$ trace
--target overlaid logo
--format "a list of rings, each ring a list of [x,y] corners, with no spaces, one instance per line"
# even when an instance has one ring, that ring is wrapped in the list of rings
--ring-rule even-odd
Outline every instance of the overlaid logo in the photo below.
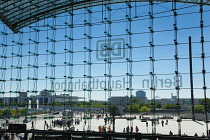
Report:
[[[96,43],[96,59],[100,61],[104,61],[110,54],[112,60],[123,59],[125,58],[125,40],[123,38],[119,38],[117,39],[112,39],[108,41],[109,40],[98,40]]]

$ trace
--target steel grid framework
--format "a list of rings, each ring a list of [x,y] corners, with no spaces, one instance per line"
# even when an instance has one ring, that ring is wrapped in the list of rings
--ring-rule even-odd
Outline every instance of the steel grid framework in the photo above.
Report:
[[[181,135],[180,101],[179,100],[181,87],[180,82],[180,60],[189,58],[179,56],[179,45],[186,45],[186,42],[179,42],[178,37],[178,32],[184,30],[197,28],[200,32],[199,41],[193,43],[201,43],[201,48],[202,72],[197,73],[202,75],[203,86],[198,88],[204,90],[205,108],[206,117],[205,118],[207,134],[208,136],[208,122],[206,97],[206,76],[210,71],[206,72],[205,61],[210,56],[205,56],[204,43],[209,43],[209,41],[204,42],[204,28],[208,28],[210,25],[203,25],[204,19],[203,17],[204,13],[210,10],[204,10],[204,6],[210,4],[210,1],[122,1],[60,1],[46,1],[38,0],[36,1],[1,1],[1,21],[14,32],[19,34],[6,33],[9,32],[6,28],[1,33],[2,39],[1,46],[2,47],[1,54],[1,87],[0,94],[17,94],[21,92],[23,86],[23,82],[28,81],[27,92],[36,94],[42,89],[38,89],[38,81],[46,80],[46,87],[51,89],[47,90],[55,95],[56,89],[56,84],[49,84],[49,82],[54,83],[57,79],[71,82],[77,78],[83,78],[88,84],[77,91],[84,92],[84,99],[92,100],[92,93],[101,90],[95,90],[91,86],[92,78],[104,77],[104,81],[108,81],[102,89],[105,93],[106,98],[111,98],[113,93],[112,84],[113,77],[124,77],[127,81],[127,85],[123,87],[128,96],[132,97],[134,88],[133,83],[135,77],[148,76],[150,80],[150,86],[147,90],[151,92],[153,120],[151,121],[156,122],[156,92],[158,89],[155,84],[156,79],[156,63],[166,61],[174,61],[174,71],[168,74],[162,73],[158,75],[175,75],[175,91],[177,96],[176,107],[178,115],[178,134]],[[194,27],[184,27],[178,29],[177,12],[177,2],[195,4],[200,9],[195,13],[199,13],[198,26]],[[155,49],[157,46],[155,40],[155,33],[171,31],[173,35],[171,44],[164,43],[158,46],[174,46],[173,58],[167,59],[162,58],[158,59],[155,57],[156,53]],[[122,35],[126,40],[124,44],[127,48],[120,48],[120,50],[125,50],[126,56],[125,60],[121,61],[115,60],[112,54],[113,49],[110,47],[114,39],[112,39]],[[104,38],[104,50],[108,52],[103,55],[102,62],[96,62],[93,58],[95,52],[101,52],[93,47],[93,44],[97,38]],[[167,30],[162,29],[158,31],[155,27],[155,19],[167,17],[173,17],[172,28]],[[116,3],[125,3],[124,12],[126,16],[122,19],[112,19],[112,6]],[[134,14],[135,8],[132,4],[138,2],[148,2],[148,14],[140,18]],[[165,13],[170,12],[173,14],[161,16],[161,12],[156,14],[154,8],[155,2],[160,3],[172,2],[172,8]],[[133,68],[138,63],[142,63],[148,61],[149,68],[148,73],[143,76],[140,72],[136,74]],[[141,48],[149,48],[147,59],[136,60],[134,56],[136,56],[134,49],[139,49]],[[133,41],[136,35],[148,34],[148,46],[140,45],[140,47]],[[132,28],[135,22],[148,20],[148,31],[140,31],[135,32],[136,29]],[[102,5],[102,21],[95,21],[96,17],[93,16],[94,12],[89,8]],[[79,9],[84,9],[83,14],[83,22],[75,25],[75,11]],[[125,33],[118,33],[113,35],[115,24],[125,23]],[[124,64],[124,74],[118,76],[114,69],[117,64]],[[93,27],[100,25],[104,27],[103,35],[94,35]],[[93,66],[104,65],[104,71],[98,75]],[[69,15],[62,15],[65,19],[63,24],[57,23],[57,16],[63,13]],[[67,92],[71,97],[73,93],[73,85],[70,89],[58,90],[57,92]],[[84,28],[83,35],[78,37],[75,34],[75,29]],[[57,68],[63,68],[64,74],[57,75]],[[81,56],[84,56],[83,61],[76,63],[75,56],[80,53],[76,58],[80,60]],[[63,56],[62,64],[56,61],[59,56]],[[91,130],[91,120],[88,120],[87,130]],[[152,133],[156,134],[156,123],[152,127]],[[83,48],[76,47],[78,42],[83,42]],[[38,21],[42,22],[42,19],[48,23],[41,26]],[[79,66],[83,66],[83,74],[79,73]],[[28,54],[22,47],[29,46]],[[6,74],[5,70],[11,70],[10,76]],[[9,90],[5,88],[5,84],[9,82]],[[45,56],[45,62],[40,64],[40,56],[42,61]],[[56,47],[62,45],[63,52]],[[41,46],[46,46],[45,52],[42,51]],[[8,56],[7,48],[11,48],[10,53]],[[132,121],[127,124],[133,127]],[[22,63],[26,57],[28,62]],[[90,118],[91,114],[91,110],[87,114]],[[56,36],[62,34],[62,39]],[[28,72],[27,77],[22,73]],[[45,34],[44,39],[39,37]],[[45,71],[45,77],[41,72]],[[28,30],[23,27],[29,26]],[[201,58],[193,56],[194,59]],[[181,74],[190,74],[188,72]],[[87,128],[84,124],[84,130]],[[122,70],[118,70],[120,74]],[[41,74],[37,74],[39,70]],[[59,29],[64,32],[59,32]],[[26,42],[25,38],[29,39]],[[190,90],[190,87],[185,88]],[[65,45],[59,43],[63,42]],[[10,66],[8,62],[12,64]],[[73,74],[73,69],[75,70]],[[64,105],[64,110],[66,109]]]
[[[54,0],[47,1],[43,0],[23,0],[21,1],[1,1],[0,4],[0,20],[2,20],[13,32],[17,33],[20,29],[38,21],[51,17],[52,17],[70,10],[72,9],[75,10],[82,9],[86,7],[89,3],[92,6],[97,6],[101,5],[105,3],[110,4],[129,2],[149,2],[149,0],[115,0],[104,1],[98,0],[58,0],[60,1]],[[210,5],[210,2],[207,0],[176,0],[176,2],[184,3],[199,4],[202,2],[202,4],[206,5]],[[153,2],[173,2],[173,0],[156,0],[158,1],[153,0]]]

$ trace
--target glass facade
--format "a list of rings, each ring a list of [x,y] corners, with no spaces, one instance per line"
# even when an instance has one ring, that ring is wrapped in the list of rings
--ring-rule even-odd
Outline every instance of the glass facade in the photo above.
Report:
[[[0,1],[0,18],[12,31],[17,33],[19,29],[20,29],[38,21],[51,17],[53,17],[56,15],[74,10],[85,8],[88,4],[91,4],[91,6],[97,6],[102,4],[106,1],[96,0],[97,1],[89,0],[58,0],[47,0],[49,1],[43,0],[23,0],[19,1]],[[189,0],[191,1],[185,0],[177,0],[177,2],[200,4],[200,0]],[[108,2],[111,4],[126,2],[125,0],[113,0]],[[149,0],[132,0],[130,2],[146,2]],[[209,5],[210,3],[208,0],[204,0],[201,2],[205,5]],[[173,0],[171,0],[165,1],[167,0],[159,0],[158,2],[169,2]]]

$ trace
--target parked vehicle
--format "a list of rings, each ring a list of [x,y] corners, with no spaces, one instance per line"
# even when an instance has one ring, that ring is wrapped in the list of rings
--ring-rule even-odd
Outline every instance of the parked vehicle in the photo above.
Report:
[[[147,118],[143,118],[142,117],[141,122],[147,122]]]
[[[57,112],[53,112],[54,116],[56,114],[59,114],[58,110]]]

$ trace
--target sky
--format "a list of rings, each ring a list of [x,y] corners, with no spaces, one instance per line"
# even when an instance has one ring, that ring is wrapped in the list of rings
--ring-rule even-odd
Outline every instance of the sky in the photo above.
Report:
[[[51,18],[40,21],[31,25],[32,27],[40,30],[40,32],[35,32],[32,28],[26,27],[22,29],[23,34],[14,34],[1,22],[0,27],[1,32],[7,32],[9,36],[0,35],[0,43],[4,44],[8,44],[8,47],[1,47],[0,52],[1,56],[7,56],[6,60],[1,58],[0,63],[1,67],[5,67],[8,69],[0,71],[0,79],[5,79],[6,82],[0,82],[0,91],[6,92],[3,96],[17,96],[17,93],[9,93],[9,91],[22,91],[33,90],[40,91],[36,93],[32,95],[39,94],[42,89],[54,89],[56,94],[62,94],[64,89],[73,89],[72,95],[97,100],[106,100],[111,96],[118,96],[135,95],[136,90],[142,90],[146,91],[147,97],[151,99],[151,79],[149,73],[151,72],[150,51],[149,43],[151,40],[151,35],[149,32],[149,28],[151,21],[148,14],[149,10],[149,3],[132,3],[133,8],[130,8],[124,3],[110,5],[111,11],[107,11],[100,12],[107,7],[101,6],[94,7],[87,9],[82,9],[74,11],[74,16],[73,20],[74,28],[70,28],[64,23],[71,24],[71,17],[69,13],[65,13],[57,16],[57,18]],[[202,63],[201,55],[202,51],[200,42],[201,36],[199,5],[177,3],[177,24],[178,30],[177,34],[178,48],[178,67],[180,74],[179,78],[181,89],[179,92],[181,98],[190,98],[189,62],[188,37],[192,36],[192,42],[194,89],[194,94],[196,98],[203,98],[204,94],[203,90]],[[164,98],[170,98],[171,94],[177,95],[175,78],[176,62],[174,59],[175,52],[174,37],[175,31],[173,30],[174,18],[171,3],[155,3],[153,7],[154,16],[153,23],[154,54],[155,61],[154,62],[155,84],[156,88],[155,95]],[[204,36],[205,40],[204,47],[205,52],[206,86],[209,87],[210,69],[209,61],[210,51],[210,38],[209,34],[210,28],[209,12],[210,8],[208,6],[204,6],[203,20],[204,24]],[[108,39],[106,32],[110,32],[112,36],[110,42],[114,50],[111,51],[112,65],[107,64],[104,60],[106,56],[102,46],[107,45]],[[133,91],[127,91],[129,79],[126,73],[131,73],[131,70],[133,75],[132,80],[132,85]],[[109,78],[103,75],[111,73],[112,77],[110,77],[112,92],[104,91],[108,84]],[[87,88],[88,81],[92,89],[91,96],[89,91],[82,91]],[[132,65],[126,61],[126,58],[132,58],[133,62]],[[131,15],[132,22],[129,22],[125,15]],[[130,49],[125,45],[130,43],[133,48],[130,54]],[[73,35],[74,41],[68,40],[65,36],[70,37]],[[38,68],[31,68],[28,64],[40,66]],[[12,78],[22,79],[22,81],[11,81]],[[129,36],[126,30],[127,28],[133,34]],[[28,77],[33,78],[38,78],[38,80],[28,80]],[[84,22],[93,24],[92,26],[84,25]],[[18,45],[14,42],[23,42],[22,46]],[[75,53],[69,53],[63,49],[71,50]],[[84,47],[92,49],[91,54]],[[24,57],[16,57],[16,54],[22,54]],[[55,80],[44,78],[46,77],[55,77]],[[37,44],[29,40],[34,40],[41,43]],[[90,78],[84,78],[84,75],[92,77],[90,82]],[[18,66],[23,67],[23,69],[14,69]],[[65,65],[73,62],[73,66]],[[38,52],[39,56],[31,55]],[[210,97],[209,92],[207,89],[207,97]],[[86,65],[91,60],[92,65]],[[56,67],[50,67],[51,64],[56,65]],[[51,43],[50,39],[57,40]],[[73,79],[66,78],[71,75]],[[107,24],[110,20],[113,24]],[[91,39],[86,38],[91,35]],[[92,13],[88,14],[89,9]],[[56,30],[51,29],[55,26]],[[49,52],[55,52],[55,55]],[[32,52],[30,56],[28,52]]]

